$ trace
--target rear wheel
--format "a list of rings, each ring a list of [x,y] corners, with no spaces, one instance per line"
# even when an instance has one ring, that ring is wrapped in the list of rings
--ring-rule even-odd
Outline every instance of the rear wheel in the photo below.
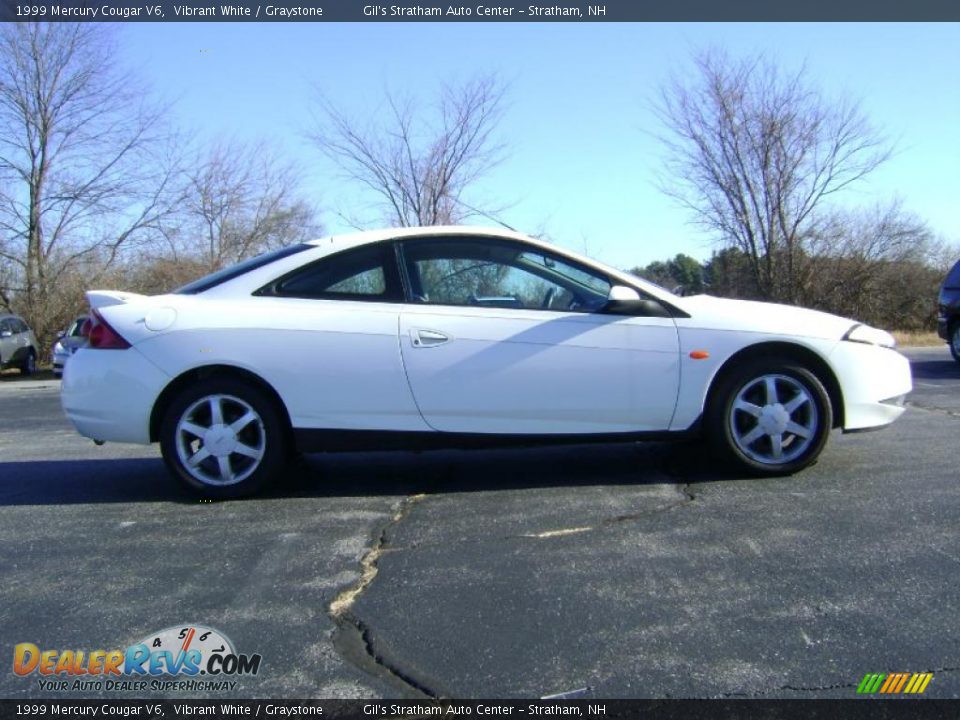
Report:
[[[288,456],[285,429],[274,403],[258,388],[234,378],[220,378],[200,382],[185,389],[171,403],[164,414],[160,431],[161,450],[167,466],[176,477],[191,489],[209,497],[224,498],[240,497],[255,493],[277,478],[284,468]]]
[[[795,361],[787,358],[765,358],[748,362],[720,380],[707,413],[707,427],[712,443],[721,456],[753,474],[774,476],[792,474],[814,463],[825,446],[832,423],[832,410],[829,397],[823,385],[815,375]]]
[[[960,320],[958,320],[953,323],[950,333],[950,337],[949,344],[952,355],[957,362],[960,362]]]

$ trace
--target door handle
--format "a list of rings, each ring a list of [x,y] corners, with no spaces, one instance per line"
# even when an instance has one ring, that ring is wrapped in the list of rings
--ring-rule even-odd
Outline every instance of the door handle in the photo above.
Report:
[[[412,343],[414,347],[435,347],[450,342],[452,338],[445,334],[434,330],[418,329],[412,329],[410,332]]]

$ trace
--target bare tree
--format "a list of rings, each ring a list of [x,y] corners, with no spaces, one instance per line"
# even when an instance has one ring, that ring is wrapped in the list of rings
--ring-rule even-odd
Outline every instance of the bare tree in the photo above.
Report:
[[[697,222],[716,233],[726,246],[736,248],[748,256],[760,297],[795,302],[804,268],[805,244],[816,213],[831,196],[862,179],[891,155],[886,143],[865,118],[856,100],[828,100],[809,83],[804,69],[794,74],[786,74],[764,56],[737,61],[719,52],[708,52],[695,57],[696,72],[691,80],[674,78],[662,88],[657,112],[666,130],[662,139],[668,151],[667,172],[661,183],[663,189],[691,210]]]
[[[52,298],[64,273],[70,273],[75,265],[95,257],[102,264],[111,262],[123,246],[140,240],[166,210],[172,169],[162,154],[167,148],[161,128],[162,111],[145,103],[142,85],[115,69],[115,48],[110,29],[100,24],[40,23],[8,23],[0,27],[0,239],[0,257],[6,265],[6,285],[0,291],[4,304],[17,306],[44,339],[48,341],[58,321]]]
[[[262,142],[250,145],[235,141],[225,141],[197,154],[185,176],[184,199],[178,211],[161,225],[169,246],[168,258],[199,261],[209,270],[214,270],[259,252],[316,236],[320,232],[313,207],[298,196],[299,172],[294,164],[283,161],[275,150]]]
[[[496,76],[480,76],[461,85],[443,86],[437,103],[425,113],[418,112],[417,104],[410,98],[400,99],[388,93],[383,111],[372,114],[373,121],[363,123],[348,115],[327,99],[321,98],[319,115],[311,137],[321,151],[337,164],[347,178],[365,187],[376,195],[387,223],[398,226],[453,224],[474,216],[493,218],[502,210],[470,205],[465,196],[467,188],[503,160],[505,148],[493,135],[501,117],[505,88]]]
[[[943,243],[935,239],[929,228],[921,219],[903,210],[899,201],[853,212],[836,210],[822,215],[811,232],[812,271],[805,281],[800,299],[802,303],[890,328],[905,330],[928,330],[935,327],[935,311],[933,302],[944,274],[942,265]]]

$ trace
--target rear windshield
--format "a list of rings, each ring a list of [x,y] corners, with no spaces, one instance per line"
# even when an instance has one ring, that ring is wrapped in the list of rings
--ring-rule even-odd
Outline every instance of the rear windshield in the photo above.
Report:
[[[225,282],[281,259],[305,250],[312,246],[306,244],[299,244],[289,246],[253,257],[200,278],[175,290],[173,294],[196,294],[204,292]]]

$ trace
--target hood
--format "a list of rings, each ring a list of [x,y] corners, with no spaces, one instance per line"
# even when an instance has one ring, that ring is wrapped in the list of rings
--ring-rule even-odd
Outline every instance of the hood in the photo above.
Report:
[[[850,319],[819,311],[793,306],[771,303],[720,298],[707,295],[698,295],[684,298],[678,304],[692,316],[683,323],[693,327],[802,336],[837,340],[841,339],[857,322]]]

